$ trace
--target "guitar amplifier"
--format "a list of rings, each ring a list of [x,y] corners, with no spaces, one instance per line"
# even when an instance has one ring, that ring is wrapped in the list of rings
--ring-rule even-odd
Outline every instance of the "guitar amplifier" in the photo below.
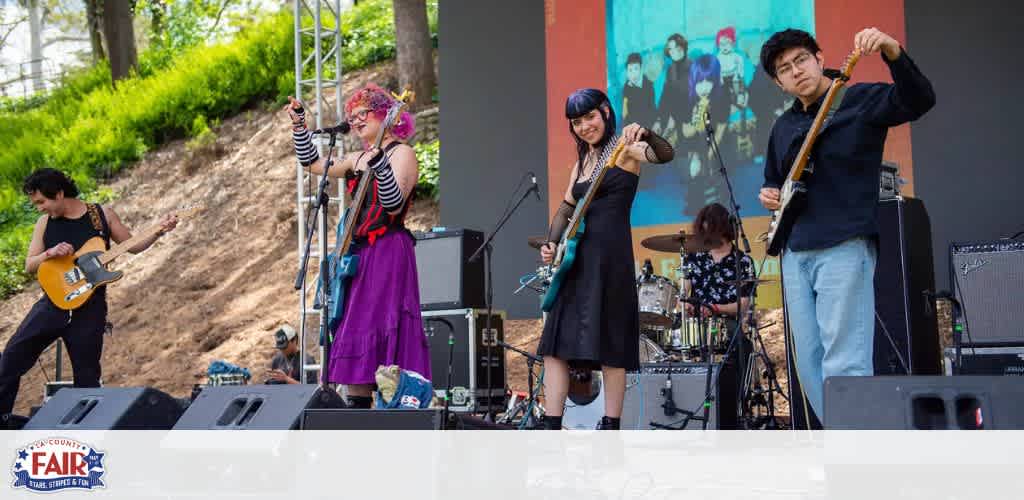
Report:
[[[701,430],[703,421],[692,419],[683,423],[686,418],[684,412],[694,412],[696,417],[704,418],[702,409],[707,387],[707,366],[702,363],[643,363],[639,372],[626,372],[626,388],[620,425],[621,430],[646,430],[666,428],[681,430]],[[569,392],[563,418],[563,427],[570,429],[594,430],[604,413],[604,400],[605,394],[601,372],[594,371],[584,391]],[[736,377],[733,369],[722,369],[722,363],[713,363],[711,369],[714,401],[709,410],[707,429],[736,429]],[[671,380],[671,395],[675,411],[666,410],[668,380]]]
[[[1024,347],[989,347],[981,348],[969,347],[961,349],[961,358],[959,371],[956,370],[955,361],[955,348],[948,348],[944,349],[945,375],[953,375],[955,371],[959,375],[1001,375],[1024,376]]]
[[[496,409],[503,409],[506,392],[505,359],[504,350],[490,340],[503,341],[504,311],[493,311],[490,333],[486,332],[487,316],[485,309],[461,309],[437,311],[423,311],[424,332],[429,339],[431,362],[432,382],[436,397],[443,398],[448,383],[449,354],[451,350],[451,411],[486,412],[487,406],[488,369],[491,377],[490,403]],[[441,319],[451,324],[454,329],[454,346],[448,346],[449,333],[448,326]],[[488,354],[488,343],[491,348]]]
[[[449,310],[463,308],[485,308],[484,260],[482,256],[473,262],[468,262],[468,258],[483,244],[483,233],[467,229],[414,233],[416,240],[415,252],[420,298],[421,310]]]
[[[1024,346],[1024,310],[1019,299],[1024,286],[1024,241],[1008,240],[998,240],[983,242],[954,242],[950,248],[950,282],[956,297],[962,306],[961,315],[953,320],[964,326],[961,345],[988,346]]]

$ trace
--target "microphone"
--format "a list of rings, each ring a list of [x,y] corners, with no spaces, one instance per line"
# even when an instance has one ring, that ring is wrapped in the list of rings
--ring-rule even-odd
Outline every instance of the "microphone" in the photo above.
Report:
[[[312,132],[314,134],[336,134],[345,135],[351,131],[351,125],[347,121],[343,121],[336,126],[317,129]]]
[[[539,192],[539,186],[535,174],[532,172],[527,172],[530,177],[532,184],[531,190],[533,191],[538,200],[538,201],[542,201]]]
[[[712,124],[709,112],[705,110],[704,114],[703,119],[705,126],[705,130],[709,132],[713,131],[712,130]]]

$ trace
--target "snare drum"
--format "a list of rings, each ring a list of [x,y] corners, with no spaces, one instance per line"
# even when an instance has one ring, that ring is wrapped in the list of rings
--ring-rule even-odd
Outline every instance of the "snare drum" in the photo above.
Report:
[[[644,278],[637,283],[640,321],[641,325],[667,328],[672,326],[678,295],[678,287],[670,280],[661,276],[654,275]]]

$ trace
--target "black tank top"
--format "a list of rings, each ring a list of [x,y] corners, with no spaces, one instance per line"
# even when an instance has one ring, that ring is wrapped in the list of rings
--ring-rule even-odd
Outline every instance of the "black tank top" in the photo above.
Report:
[[[400,212],[396,214],[390,214],[380,203],[377,190],[378,184],[374,177],[368,190],[358,222],[354,236],[357,243],[368,242],[372,245],[377,238],[392,230],[405,230],[404,220],[411,202],[412,194],[405,201]],[[363,171],[349,177],[347,181],[347,191],[350,195],[354,195],[360,179],[367,171]],[[385,155],[401,143],[395,140],[384,147]]]
[[[86,241],[97,236],[104,239],[106,248],[109,248],[109,235],[97,228],[106,228],[107,224],[102,214],[102,208],[95,204],[97,216],[102,218],[98,221],[94,221],[93,216],[88,209],[81,217],[72,219],[63,217],[49,217],[43,236],[44,247],[48,249],[62,242],[66,242],[72,245],[76,251],[84,245]]]
[[[61,217],[49,217],[43,236],[44,247],[48,249],[62,242],[67,242],[77,251],[89,240],[97,236],[103,238],[105,248],[110,249],[109,227],[100,205],[95,204],[95,222],[93,213],[87,208],[86,212],[80,217],[72,219]],[[92,297],[86,301],[86,305],[93,304],[105,303],[106,285],[97,288]]]

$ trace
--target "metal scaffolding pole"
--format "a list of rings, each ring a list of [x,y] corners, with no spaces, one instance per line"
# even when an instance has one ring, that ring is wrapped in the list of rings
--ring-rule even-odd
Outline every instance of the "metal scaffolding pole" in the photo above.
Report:
[[[303,100],[308,122],[313,124],[311,128],[321,128],[326,124],[335,124],[342,115],[342,89],[341,24],[342,0],[294,0],[294,27],[295,87],[296,97]],[[313,220],[307,220],[307,210],[314,203],[320,178],[310,173],[296,161],[296,207],[298,218],[297,240],[299,260],[303,257],[309,224],[315,224],[318,228],[310,242],[309,264],[306,268],[305,286],[300,292],[299,319],[299,337],[300,353],[303,365],[303,380],[307,371],[320,371],[325,354],[321,344],[317,364],[307,364],[305,357],[308,332],[317,332],[326,321],[326,306],[315,310],[311,305],[315,299],[319,272],[324,257],[324,242],[332,239],[326,228],[332,225],[320,222],[320,211],[314,212]],[[344,200],[340,181],[331,187],[329,207],[340,207]],[[324,89],[334,89],[333,114],[324,95]],[[322,157],[326,152],[326,142],[316,137],[314,141]],[[342,141],[338,140],[336,146],[337,157],[344,153]],[[303,98],[311,95],[312,99],[309,103]],[[345,2],[347,8],[352,2]]]

